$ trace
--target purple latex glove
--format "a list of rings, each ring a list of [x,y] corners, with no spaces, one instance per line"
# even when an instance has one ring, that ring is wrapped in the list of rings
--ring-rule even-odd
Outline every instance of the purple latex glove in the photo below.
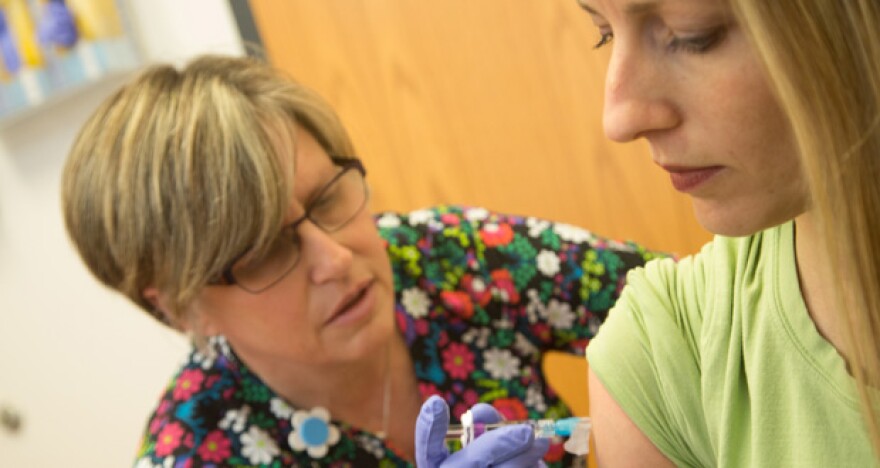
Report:
[[[449,423],[449,409],[445,401],[435,395],[426,400],[422,407],[416,423],[415,441],[416,465],[420,468],[456,468],[497,467],[522,468],[544,466],[541,460],[549,445],[549,439],[535,439],[533,430],[525,425],[512,425],[490,431],[480,436],[461,450],[450,455],[446,445],[445,438]],[[475,422],[486,423],[498,422],[503,418],[492,406],[480,403],[471,408]]]
[[[78,35],[73,16],[63,0],[49,0],[43,6],[38,26],[38,35],[42,43],[48,45],[53,45],[67,48],[73,46],[77,41]]]

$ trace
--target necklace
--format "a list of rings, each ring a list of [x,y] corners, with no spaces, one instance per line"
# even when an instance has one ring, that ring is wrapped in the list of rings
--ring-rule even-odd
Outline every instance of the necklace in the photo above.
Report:
[[[293,409],[290,421],[293,429],[288,438],[288,442],[294,450],[300,452],[308,448],[310,457],[313,449],[320,450],[326,455],[327,446],[336,444],[340,439],[340,434],[338,429],[330,423],[332,417],[327,409],[322,406],[316,406],[309,410],[299,410]],[[391,405],[392,389],[391,343],[386,349],[385,371],[382,395],[381,428],[373,436],[384,443],[387,439]],[[365,424],[363,431],[367,431]]]
[[[382,423],[381,430],[376,433],[376,437],[383,441],[386,440],[387,436],[389,420],[391,393],[391,377],[390,352],[391,344],[389,343],[386,349],[386,365],[384,383],[382,409]]]

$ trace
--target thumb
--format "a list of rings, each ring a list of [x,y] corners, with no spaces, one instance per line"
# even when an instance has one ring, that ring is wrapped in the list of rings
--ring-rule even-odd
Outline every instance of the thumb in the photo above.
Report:
[[[447,458],[448,454],[445,438],[449,422],[449,410],[444,400],[434,394],[423,403],[416,422],[415,437],[416,465],[421,468],[433,468],[438,466]]]
[[[543,454],[543,450],[537,454],[532,454],[530,450],[535,442],[532,428],[522,424],[503,427],[487,432],[479,437],[462,449],[452,454],[447,460],[447,465],[451,467],[486,467],[493,466],[516,467],[533,467]]]

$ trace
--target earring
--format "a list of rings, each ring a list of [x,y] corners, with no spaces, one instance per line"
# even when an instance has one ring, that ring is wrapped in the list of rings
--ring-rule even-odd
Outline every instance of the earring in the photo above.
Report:
[[[216,358],[218,353],[217,350],[215,337],[211,337],[203,335],[190,329],[186,331],[186,334],[193,347],[205,358],[209,360],[212,360]]]
[[[167,316],[155,305],[149,311],[150,315],[164,325],[174,328]]]

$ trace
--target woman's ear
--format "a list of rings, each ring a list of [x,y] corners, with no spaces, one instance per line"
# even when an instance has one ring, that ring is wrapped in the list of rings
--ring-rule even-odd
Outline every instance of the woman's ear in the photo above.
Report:
[[[178,317],[171,313],[172,309],[167,296],[160,292],[156,287],[151,286],[144,289],[141,296],[152,306],[152,314],[161,320],[166,324],[181,331],[186,331],[185,328]]]
[[[178,330],[189,335],[204,336],[211,336],[219,334],[219,329],[215,325],[209,314],[204,313],[201,308],[197,297],[184,313],[172,314],[171,302],[166,295],[153,286],[144,289],[142,294],[145,300],[152,305],[154,314],[163,318],[165,323]]]

